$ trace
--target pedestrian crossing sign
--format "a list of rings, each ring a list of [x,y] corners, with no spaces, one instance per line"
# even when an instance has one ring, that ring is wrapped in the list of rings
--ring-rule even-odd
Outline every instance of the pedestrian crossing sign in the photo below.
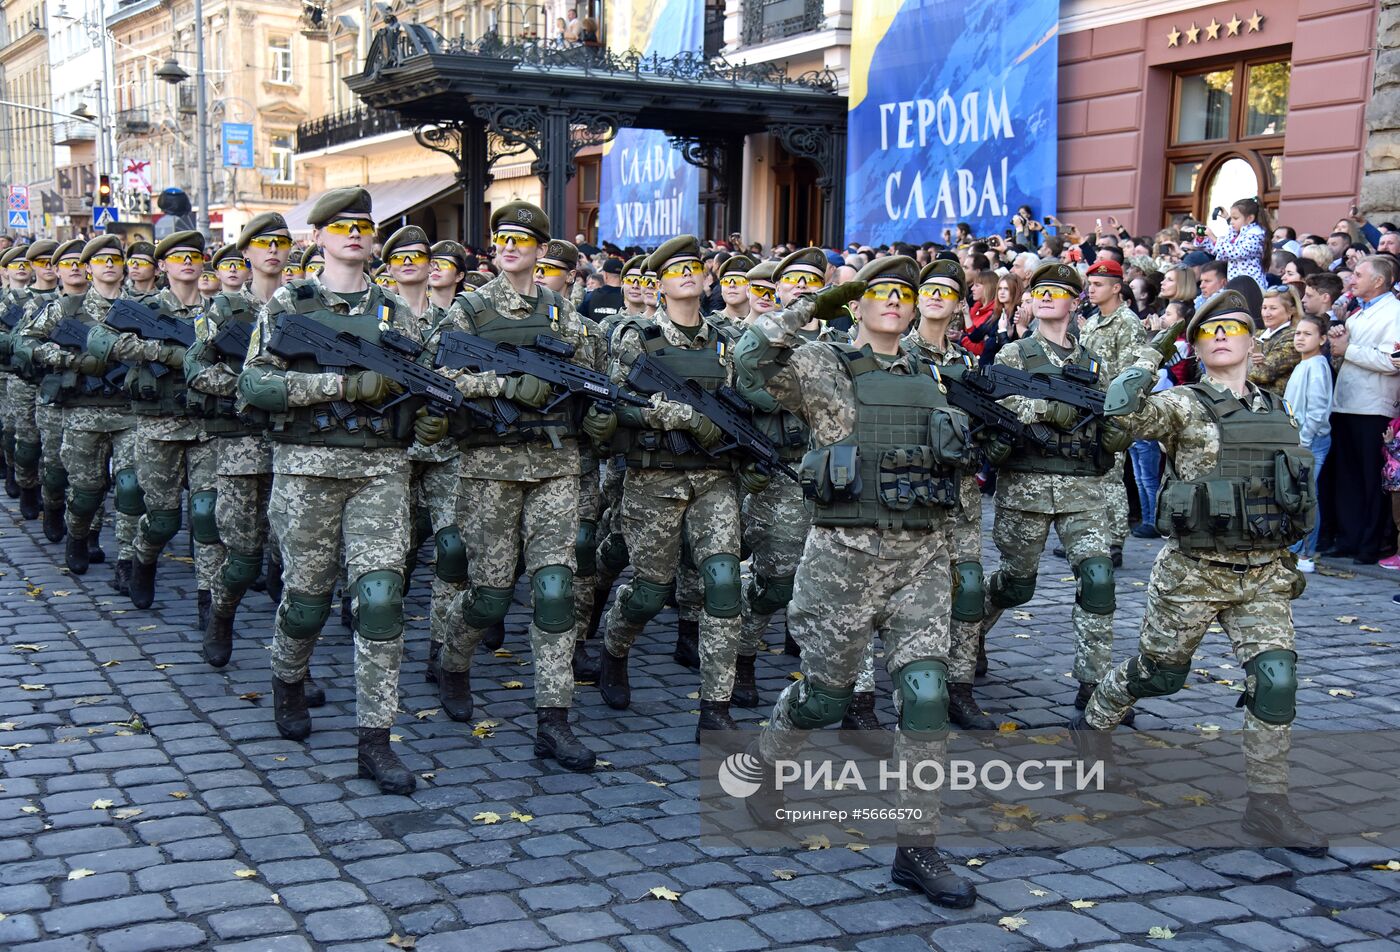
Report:
[[[8,209],[7,214],[7,227],[17,229],[30,229],[30,212],[27,210]]]

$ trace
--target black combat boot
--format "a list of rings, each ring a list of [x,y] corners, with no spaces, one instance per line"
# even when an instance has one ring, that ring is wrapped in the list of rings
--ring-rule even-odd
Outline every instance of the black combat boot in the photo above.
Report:
[[[215,668],[221,668],[227,665],[231,657],[233,636],[234,612],[226,615],[214,610],[204,628],[202,653],[206,663]]]
[[[425,683],[437,683],[437,665],[440,657],[442,646],[442,642],[430,641],[430,646],[425,669]]]
[[[600,626],[606,612],[608,596],[612,588],[605,590],[600,586],[595,587],[595,598],[592,611],[587,629],[584,636],[587,640],[598,636]]]
[[[1110,547],[1110,556],[1112,567],[1116,569],[1123,567],[1123,548],[1121,544],[1112,544]]]
[[[574,644],[571,666],[575,682],[596,682],[600,675],[601,663],[598,657],[588,647],[586,641],[579,639]]]
[[[474,705],[471,690],[469,671],[455,672],[442,669],[440,658],[437,663],[436,677],[439,697],[443,710],[453,721],[466,722],[472,717]]]
[[[63,541],[66,535],[66,526],[64,518],[65,512],[65,505],[61,503],[56,506],[44,506],[42,528],[45,536],[51,543],[58,543]]]
[[[274,720],[279,733],[283,738],[298,741],[306,739],[311,732],[312,724],[304,692],[304,682],[287,683],[280,680],[274,675],[273,692]]]
[[[614,710],[626,710],[630,705],[630,688],[628,676],[628,659],[626,655],[620,658],[615,656],[604,646],[599,655],[601,660],[599,683],[600,691],[606,704]]]
[[[850,732],[846,739],[867,752],[874,754],[887,753],[892,742],[888,730],[881,724],[875,711],[875,697],[873,692],[855,692],[840,725],[840,730]]]
[[[556,708],[537,708],[537,727],[534,752],[537,757],[553,758],[563,767],[571,771],[580,772],[592,771],[596,764],[596,754],[575,736],[568,721],[568,709]]]
[[[135,608],[142,609],[148,609],[153,604],[157,566],[154,562],[148,565],[137,558],[132,561],[131,573],[128,594]]]
[[[672,659],[682,666],[693,670],[699,668],[700,664],[698,643],[699,633],[699,620],[693,620],[677,619],[677,637]]]
[[[783,650],[784,654],[794,657],[800,657],[801,651],[800,645],[796,642],[791,633],[789,626],[785,619],[785,637]]]
[[[699,720],[696,733],[696,741],[700,742],[702,732],[709,731],[733,732],[740,729],[738,723],[734,721],[729,711],[730,701],[713,701],[701,700]]]
[[[116,563],[113,576],[109,581],[109,586],[118,593],[129,594],[132,559],[119,559]]]
[[[983,677],[987,674],[988,668],[988,663],[986,651],[986,633],[984,632],[978,637],[978,646],[975,670],[975,677]]]
[[[88,545],[87,540],[70,534],[66,540],[65,547],[65,562],[71,574],[80,576],[86,574],[90,563]]]
[[[1286,794],[1250,793],[1246,810],[1241,822],[1244,831],[1274,846],[1280,846],[1311,857],[1321,857],[1327,855],[1328,835],[1311,826],[1299,816],[1292,806]]]
[[[15,472],[13,465],[6,468],[5,477],[5,490],[8,497],[13,499],[20,496],[21,490],[16,480]]]
[[[1111,775],[1116,773],[1116,763],[1112,743],[1112,730],[1097,729],[1088,722],[1084,713],[1078,713],[1067,723],[1071,738],[1080,757],[1087,762],[1102,761],[1105,766],[1106,787],[1117,784],[1117,780]]]
[[[954,725],[965,730],[986,731],[995,731],[997,727],[996,723],[982,711],[973,696],[971,684],[949,683],[948,688],[949,699],[948,710],[949,721]]]
[[[1085,710],[1089,701],[1098,685],[1098,682],[1081,682],[1074,703],[1075,708],[1081,711]],[[1136,710],[1130,708],[1119,722],[1122,726],[1130,726],[1135,722]]]
[[[283,566],[280,559],[274,556],[269,558],[266,577],[266,591],[274,605],[279,605],[283,594]]]
[[[106,552],[101,548],[100,539],[100,527],[93,527],[87,541],[88,555],[89,564],[103,564],[106,560]]]
[[[386,794],[409,795],[416,787],[416,777],[403,764],[399,758],[390,748],[388,728],[358,727],[358,777],[375,780],[381,792]]]
[[[731,704],[744,708],[753,708],[759,706],[760,698],[756,684],[755,671],[756,656],[752,655],[747,656],[739,655],[736,659],[734,683],[731,694]]]
[[[40,486],[21,487],[19,497],[21,516],[28,521],[39,517],[42,511],[42,502]]]
[[[504,642],[506,633],[504,619],[493,624],[485,629],[480,643],[486,649],[493,652],[501,648]]]
[[[202,630],[208,627],[212,604],[212,595],[210,590],[201,589],[197,591],[197,614],[199,626]]]
[[[308,674],[303,682],[303,692],[308,708],[318,708],[325,705],[325,690]]]
[[[971,907],[976,902],[977,894],[973,883],[952,871],[937,847],[909,845],[897,847],[890,875],[894,882],[924,894],[935,904],[951,908],[963,909]]]
[[[352,608],[352,601],[351,596],[347,594],[343,594],[341,598],[340,611],[340,619],[342,626],[354,634],[354,618]]]

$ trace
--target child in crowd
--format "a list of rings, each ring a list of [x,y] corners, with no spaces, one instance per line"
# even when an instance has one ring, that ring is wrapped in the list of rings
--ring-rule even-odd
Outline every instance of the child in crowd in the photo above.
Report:
[[[1390,421],[1384,433],[1384,459],[1382,481],[1382,489],[1390,495],[1392,519],[1400,533],[1400,416]],[[1380,567],[1393,570],[1400,570],[1400,552],[1395,555],[1378,561]]]
[[[1294,346],[1301,359],[1292,371],[1285,389],[1285,399],[1299,425],[1301,445],[1311,450],[1314,456],[1313,471],[1314,488],[1330,447],[1330,417],[1332,401],[1332,377],[1328,361],[1320,352],[1326,337],[1326,328],[1321,318],[1306,316],[1299,319],[1294,335]],[[1315,525],[1309,535],[1291,548],[1298,557],[1298,570],[1309,574],[1315,570],[1314,558],[1317,546],[1319,526]]]

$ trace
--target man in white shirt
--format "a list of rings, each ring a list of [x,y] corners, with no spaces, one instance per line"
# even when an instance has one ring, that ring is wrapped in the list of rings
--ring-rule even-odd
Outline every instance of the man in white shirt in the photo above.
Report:
[[[1400,302],[1391,291],[1396,279],[1396,264],[1390,256],[1368,256],[1356,267],[1354,293],[1363,306],[1342,325],[1329,331],[1333,366],[1337,373],[1331,420],[1334,443],[1323,473],[1325,515],[1331,517],[1328,527],[1334,532],[1335,544],[1323,554],[1333,556],[1352,556],[1356,564],[1375,564],[1391,535],[1390,513],[1381,487],[1383,430],[1400,405],[1400,362],[1391,355],[1400,350]]]

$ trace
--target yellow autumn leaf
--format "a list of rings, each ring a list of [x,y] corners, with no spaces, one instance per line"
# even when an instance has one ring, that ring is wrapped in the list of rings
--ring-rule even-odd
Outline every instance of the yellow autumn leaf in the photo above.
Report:
[[[1197,806],[1205,806],[1211,801],[1207,796],[1200,794],[1191,794],[1181,796],[1182,800],[1193,804]]]
[[[112,816],[117,819],[131,819],[144,813],[140,808],[125,808],[113,811]]]
[[[484,811],[477,814],[473,817],[473,821],[478,821],[485,824],[494,824],[500,822],[501,817],[497,813],[490,811]]]
[[[1025,735],[1025,739],[1031,742],[1042,745],[1054,745],[1059,743],[1060,738],[1055,735]]]
[[[1029,640],[1031,637],[1031,635],[1026,633],[1014,633],[1013,637],[1018,639]]]
[[[180,800],[186,799],[190,796],[188,792],[184,791],[171,791],[169,794],[170,797]]]
[[[31,814],[36,814],[40,812],[40,808],[33,805],[25,805],[20,808],[22,813]]]
[[[869,845],[864,843],[853,843],[855,842],[846,844],[847,849],[852,852],[858,853],[869,849]]]
[[[1096,902],[1088,900],[1071,900],[1070,905],[1075,909],[1087,909],[1097,906]]]
[[[254,691],[250,691],[239,695],[239,699],[252,702],[263,696],[262,692]]]
[[[33,745],[29,743],[18,743],[14,744],[0,746],[0,750],[13,752],[32,747]]]
[[[122,663],[118,660],[113,659],[101,663],[100,667],[105,668],[109,668],[118,666]]]
[[[489,737],[494,736],[494,732],[491,729],[478,724],[472,731],[472,735],[479,738]]]
[[[1028,890],[1032,896],[1039,897],[1044,897],[1048,895],[1047,890],[1037,889]]]
[[[1372,868],[1377,870],[1388,871],[1400,871],[1400,861],[1392,860],[1382,864],[1373,864]]]
[[[142,626],[137,629],[138,632],[144,632],[154,630],[158,627],[155,625],[145,625],[147,626]]]
[[[97,799],[91,805],[91,809],[98,809],[96,810],[108,809],[114,806],[114,801],[107,799]]]
[[[1355,693],[1349,689],[1341,688],[1337,688],[1328,690],[1329,695],[1334,697],[1351,698],[1356,697]]]
[[[52,594],[59,597],[65,597],[71,595],[71,591],[65,590],[55,590]]]
[[[1358,621],[1358,617],[1353,615],[1336,616],[1336,621],[1342,624],[1348,625],[1356,623]]]
[[[984,865],[985,861],[979,858],[971,858],[966,861],[965,865],[969,867],[974,867]]]
[[[1382,629],[1378,627],[1370,625],[1359,625],[1357,630],[1370,633],[1378,633],[1382,631]]]
[[[389,737],[390,742],[394,743],[398,743],[403,741],[403,737],[401,734],[391,733]]]
[[[285,756],[276,756],[273,758],[275,762],[285,762],[288,758]]]
[[[476,728],[480,729],[489,730],[500,726],[500,722],[493,720],[486,719],[481,721],[476,724]]]
[[[438,708],[433,708],[431,709],[427,709],[416,712],[415,717],[420,720],[426,720],[439,713],[440,709]]]
[[[596,766],[605,768],[610,767],[613,765],[611,761],[604,760],[599,758],[596,762]]]
[[[865,838],[865,834],[860,830],[853,828],[844,828],[842,832],[858,837]]]
[[[1019,725],[1014,722],[1009,721],[1000,723],[997,729],[999,733],[1011,733],[1019,730]]]
[[[48,689],[46,684],[21,684],[20,686],[21,690],[28,691],[40,691]]]
[[[166,663],[158,663],[153,666],[155,670],[161,671],[165,670],[171,666],[170,664]]]
[[[1018,916],[1005,916],[998,920],[998,925],[1007,931],[1013,932],[1028,924],[1029,920]]]
[[[96,874],[92,869],[80,868],[71,871],[66,878],[70,881],[80,880]]]
[[[700,698],[699,692],[691,692],[686,695],[687,699],[695,700]]]
[[[526,814],[516,811],[512,811],[509,817],[522,823],[528,823],[534,819],[534,815]]]
[[[1148,930],[1147,937],[1151,939],[1171,939],[1175,937],[1175,933],[1170,928],[1163,926],[1154,926]]]
[[[792,671],[787,676],[788,679],[792,681],[802,681],[805,677],[801,671]]]
[[[272,903],[280,905],[281,901],[279,893],[272,893],[269,897]]]
[[[773,875],[776,879],[784,881],[790,881],[797,875],[797,871],[790,869],[773,869]]]
[[[674,902],[679,900],[680,894],[664,886],[657,886],[649,890],[649,895],[655,898]]]
[[[12,650],[18,652],[37,652],[42,650],[48,646],[45,644],[21,643],[12,646]]]
[[[650,785],[661,788],[665,788],[669,785],[665,782],[663,782],[654,780],[650,780],[646,782]]]
[[[494,657],[505,659],[514,657],[512,652],[510,650],[502,649],[498,649],[494,651]]]
[[[1194,726],[1203,732],[1217,732],[1221,729],[1219,725],[1211,724],[1204,724],[1196,723]]]
[[[515,680],[501,682],[501,687],[508,689],[520,689],[524,687],[524,685],[521,681]]]
[[[21,726],[21,722],[13,722],[7,721],[5,722],[0,722],[0,731],[13,731]]]
[[[1024,804],[1014,805],[998,803],[992,806],[993,810],[1002,814],[1009,819],[1034,819],[1038,814],[1031,810],[1029,806]]]
[[[430,781],[436,777],[435,772],[429,772],[420,773],[420,777],[425,780]]]
[[[394,932],[386,941],[387,944],[405,950],[411,950],[416,948],[416,937],[412,936],[401,936]]]
[[[234,876],[241,879],[256,877],[258,874],[256,870],[247,868],[243,868],[234,871]]]
[[[825,835],[817,834],[812,834],[800,841],[800,845],[810,851],[822,850],[830,848],[831,844],[829,840]]]

